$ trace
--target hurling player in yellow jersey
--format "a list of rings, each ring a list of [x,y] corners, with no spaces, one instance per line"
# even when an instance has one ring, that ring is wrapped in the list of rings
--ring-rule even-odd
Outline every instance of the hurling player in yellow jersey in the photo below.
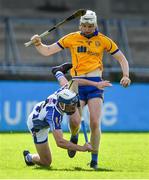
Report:
[[[58,52],[65,48],[69,48],[71,53],[72,59],[72,64],[71,73],[72,77],[79,77],[96,82],[102,81],[103,64],[102,60],[104,51],[112,55],[120,64],[122,71],[122,78],[119,83],[124,87],[130,86],[129,70],[129,66],[126,58],[115,43],[109,38],[98,31],[97,20],[96,13],[90,10],[87,10],[85,15],[80,17],[80,22],[79,31],[71,33],[63,37],[55,43],[48,45],[43,44],[39,35],[35,35],[30,39],[40,53],[45,56],[49,56]],[[93,153],[92,151],[91,158],[90,167],[96,169],[97,169],[98,165],[98,154],[101,135],[101,130],[100,126],[101,122],[101,112],[103,101],[103,89],[100,90],[95,87],[91,86],[79,86],[79,92],[81,107],[85,106],[87,103],[89,110],[90,114],[91,144],[93,148]],[[77,144],[78,133],[80,121],[78,114],[76,113],[72,115],[70,122],[71,134],[72,132],[71,141]],[[69,156],[72,157],[75,155],[75,152],[69,152]]]

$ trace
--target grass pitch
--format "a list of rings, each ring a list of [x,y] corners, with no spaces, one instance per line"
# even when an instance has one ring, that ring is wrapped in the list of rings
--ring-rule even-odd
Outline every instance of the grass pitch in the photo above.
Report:
[[[75,157],[76,158],[70,159],[67,155],[67,151],[63,149],[57,147],[53,138],[51,134],[49,134],[49,143],[52,149],[53,161],[51,167],[47,168],[43,168],[38,166],[29,167],[25,165],[22,153],[23,149],[29,149],[32,153],[36,151],[35,150],[30,133],[0,133],[0,179],[42,179],[106,179],[130,179],[149,179],[149,133],[103,133],[101,143],[99,157],[99,171],[95,171],[91,169],[87,164],[90,160],[90,153],[86,152],[78,152]],[[79,144],[84,144],[84,139],[83,134],[80,134],[79,139]],[[69,140],[70,135],[71,134],[67,133],[63,136]]]

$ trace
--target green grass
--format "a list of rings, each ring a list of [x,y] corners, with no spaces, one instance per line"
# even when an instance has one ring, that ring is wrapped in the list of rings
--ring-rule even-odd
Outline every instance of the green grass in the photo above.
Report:
[[[113,179],[117,178],[119,179],[123,178],[127,179],[131,178],[141,179],[145,179],[149,178],[149,133],[103,133],[102,138],[99,156],[99,171],[95,171],[89,168],[87,164],[90,160],[90,153],[86,152],[80,152],[76,154],[75,158],[71,159],[67,156],[67,151],[63,149],[57,147],[51,134],[49,136],[49,143],[52,150],[53,160],[51,168],[43,168],[38,166],[28,167],[25,164],[23,159],[22,152],[24,149],[28,149],[32,152],[36,152],[32,141],[31,135],[28,133],[0,133],[0,178],[7,179],[13,178],[20,179],[59,179],[105,179]],[[79,144],[84,144],[84,139],[81,133],[79,139]],[[65,133],[64,136],[69,139],[70,134]]]

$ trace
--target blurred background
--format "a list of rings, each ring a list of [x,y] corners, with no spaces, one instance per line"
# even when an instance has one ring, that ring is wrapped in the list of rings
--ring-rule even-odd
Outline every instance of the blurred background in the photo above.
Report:
[[[103,62],[105,67],[103,77],[116,84],[111,90],[107,89],[105,96],[105,102],[103,120],[103,129],[108,130],[123,131],[149,131],[149,125],[148,121],[149,117],[148,111],[149,109],[149,59],[149,0],[72,0],[0,0],[0,124],[0,130],[22,130],[26,129],[25,123],[27,116],[35,102],[41,100],[58,88],[56,81],[50,71],[51,67],[67,61],[71,61],[70,53],[66,50],[50,57],[45,57],[40,55],[33,46],[25,48],[24,43],[30,40],[31,36],[35,34],[40,34],[59,22],[71,15],[75,11],[82,8],[86,9],[90,9],[96,12],[98,17],[99,30],[103,33],[111,38],[116,42],[127,58],[130,66],[130,77],[132,81],[132,85],[127,90],[120,87],[118,83],[121,77],[121,70],[119,64],[109,55],[105,54]],[[65,34],[78,30],[79,21],[77,19],[66,24],[53,31],[50,35],[43,39],[43,42],[49,44],[56,41]]]

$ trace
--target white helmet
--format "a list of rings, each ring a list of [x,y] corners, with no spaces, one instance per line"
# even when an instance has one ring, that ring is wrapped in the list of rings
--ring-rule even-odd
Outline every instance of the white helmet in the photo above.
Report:
[[[80,21],[80,26],[83,22],[84,23],[94,24],[94,26],[97,26],[97,17],[95,12],[90,10],[87,10],[85,15],[83,16],[81,16]]]
[[[75,112],[77,104],[78,104],[79,100],[78,95],[74,92],[70,91],[72,90],[66,89],[64,89],[57,94],[58,100],[57,98],[58,102],[58,106],[61,110],[62,111],[69,115],[73,114]]]

